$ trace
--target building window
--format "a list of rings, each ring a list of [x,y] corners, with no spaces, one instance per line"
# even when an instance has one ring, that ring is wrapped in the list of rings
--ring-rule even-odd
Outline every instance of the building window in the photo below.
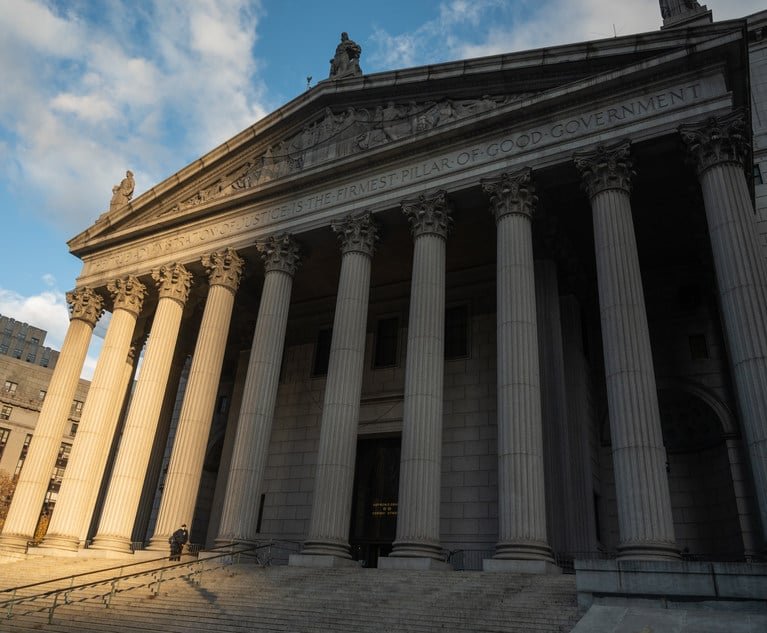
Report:
[[[71,451],[72,446],[71,444],[62,442],[59,449],[56,462],[56,468],[60,468],[62,469],[66,468]]]
[[[34,353],[28,353],[26,359],[27,362],[34,363],[36,359],[36,354]]]
[[[6,380],[4,386],[5,393],[14,394],[17,392],[18,383],[7,380]]]
[[[42,389],[40,390],[39,391],[38,398],[40,401],[44,401],[47,391]]]
[[[218,399],[217,410],[218,414],[224,414],[227,412],[229,404],[229,397],[226,395],[219,395]]]
[[[0,428],[0,457],[1,459],[7,444],[10,433],[10,429],[4,428]]]
[[[75,414],[80,414],[82,411],[83,406],[83,402],[78,400],[74,400],[73,403],[72,409]]]
[[[399,336],[399,319],[395,317],[379,319],[376,329],[376,335],[374,355],[374,368],[390,367],[397,364],[397,356]]]
[[[27,455],[30,442],[31,442],[32,436],[31,434],[27,434],[23,445],[20,454],[18,462],[16,468],[14,472],[14,479],[18,478]]]
[[[469,332],[468,305],[460,305],[447,308],[445,314],[445,359],[453,359],[464,358],[469,355]]]
[[[19,348],[18,348],[13,351],[12,356],[13,358],[20,359],[22,355],[22,352],[23,350]]]
[[[0,419],[6,420],[10,419],[10,417],[12,413],[12,407],[7,405],[3,405],[0,409]]]
[[[764,184],[764,180],[762,174],[759,164],[754,164],[753,169],[753,179],[755,185],[760,185]]]
[[[703,334],[694,334],[689,336],[689,343],[691,359],[694,360],[705,360],[709,358],[709,352],[705,335]]]
[[[78,424],[77,422],[73,422],[70,427],[69,436],[74,437],[75,437],[78,428]]]
[[[9,348],[7,343],[2,343],[4,344],[0,344],[0,354],[7,354]]]
[[[39,345],[39,338],[35,337],[31,337],[30,342],[34,345]]]
[[[323,328],[318,331],[315,349],[315,353],[313,367],[313,376],[323,376],[327,375],[328,371],[332,334],[332,328]]]

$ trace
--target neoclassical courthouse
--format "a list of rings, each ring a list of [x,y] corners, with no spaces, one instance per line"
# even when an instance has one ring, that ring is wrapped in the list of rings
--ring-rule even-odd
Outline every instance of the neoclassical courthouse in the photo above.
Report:
[[[195,543],[214,544],[281,539],[302,544],[292,563],[336,565],[357,558],[371,566],[437,568],[451,551],[462,550],[467,568],[544,570],[568,558],[598,556],[640,559],[754,560],[763,554],[767,535],[767,273],[759,225],[767,116],[767,12],[720,23],[695,2],[661,1],[665,26],[655,32],[374,74],[359,70],[360,47],[344,33],[327,79],[133,200],[131,176],[115,192],[112,208],[68,244],[84,265],[69,299],[72,319],[0,540],[2,550],[24,550],[36,524],[94,325],[106,309],[111,318],[42,550],[73,554],[84,547],[118,556],[139,547],[166,552],[169,533],[185,522]]]

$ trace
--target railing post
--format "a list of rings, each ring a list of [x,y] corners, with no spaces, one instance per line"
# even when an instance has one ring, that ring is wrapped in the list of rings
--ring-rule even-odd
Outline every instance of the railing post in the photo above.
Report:
[[[109,608],[111,604],[111,600],[112,598],[116,593],[118,581],[118,579],[114,579],[111,584],[111,590],[106,603],[106,608]]]
[[[50,608],[49,609],[48,624],[52,624],[53,617],[55,608],[56,608],[58,600],[59,593],[58,592],[54,594],[54,599],[52,604]]]
[[[15,603],[16,589],[17,588],[14,588],[11,597],[11,599],[8,604],[8,607],[6,619],[11,619],[13,616],[13,607]]]
[[[161,569],[158,574],[156,584],[155,583],[156,588],[154,591],[154,596],[159,595],[160,590],[160,586],[161,584],[164,571],[164,569]]]

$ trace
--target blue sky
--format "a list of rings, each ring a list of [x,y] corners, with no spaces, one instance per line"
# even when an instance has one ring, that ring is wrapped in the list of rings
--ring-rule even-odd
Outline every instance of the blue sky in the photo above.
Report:
[[[48,345],[59,349],[69,322],[63,293],[75,286],[80,262],[68,253],[66,241],[89,226],[108,207],[112,188],[129,168],[135,173],[137,196],[306,89],[308,76],[313,84],[327,77],[330,60],[342,30],[363,47],[361,65],[365,73],[658,29],[661,22],[657,0],[387,0],[379,1],[291,0],[0,0],[0,213],[13,232],[4,236],[0,272],[0,313],[49,330]],[[739,17],[764,9],[764,0],[708,0],[716,20]],[[91,375],[98,346],[97,340],[83,374]]]

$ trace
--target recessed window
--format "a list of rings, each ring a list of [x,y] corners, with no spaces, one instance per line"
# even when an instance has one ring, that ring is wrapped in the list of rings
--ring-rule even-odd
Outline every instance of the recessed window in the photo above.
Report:
[[[217,412],[220,414],[224,414],[227,412],[229,404],[229,397],[226,395],[219,395],[218,399],[217,408]]]
[[[47,391],[42,389],[39,390],[38,398],[41,402],[42,401],[44,400],[47,393]]]
[[[374,367],[377,368],[389,367],[397,364],[397,356],[399,336],[399,321],[398,317],[391,317],[378,320],[376,328],[376,333],[374,359]]]
[[[709,359],[709,352],[705,335],[703,334],[693,334],[688,337],[691,359],[694,360],[704,360]]]
[[[315,349],[313,368],[313,376],[323,376],[327,375],[328,371],[330,353],[332,337],[332,328],[323,328],[318,331]]]
[[[468,306],[464,305],[460,305],[447,308],[445,314],[445,359],[451,359],[466,358],[469,354],[469,336],[468,327],[469,323],[468,312]]]
[[[27,362],[34,363],[36,359],[36,354],[34,353],[28,353],[26,359]]]
[[[9,348],[7,343],[2,343],[4,344],[0,344],[0,354],[7,354]]]
[[[74,400],[73,403],[73,409],[74,413],[78,414],[82,412],[83,406],[83,402],[78,400]]]
[[[17,465],[14,472],[14,478],[18,477],[21,471],[28,452],[29,445],[32,438],[32,434],[27,434],[24,443],[22,447]]]
[[[759,164],[754,164],[753,169],[753,179],[755,185],[760,185],[764,184],[764,181],[760,166]]]
[[[70,436],[73,437],[76,435],[78,427],[78,423],[74,422],[71,425],[69,433]]]
[[[10,434],[10,429],[4,428],[0,428],[0,459],[3,454],[8,441],[8,438]]]
[[[15,394],[17,390],[18,384],[18,383],[11,381],[6,380],[4,384],[4,391],[11,394]]]
[[[10,417],[12,413],[12,407],[7,405],[3,405],[0,409],[0,419],[6,420],[10,419]]]
[[[22,352],[23,350],[19,348],[18,348],[13,351],[12,356],[13,357],[17,359],[20,359],[22,355]]]

